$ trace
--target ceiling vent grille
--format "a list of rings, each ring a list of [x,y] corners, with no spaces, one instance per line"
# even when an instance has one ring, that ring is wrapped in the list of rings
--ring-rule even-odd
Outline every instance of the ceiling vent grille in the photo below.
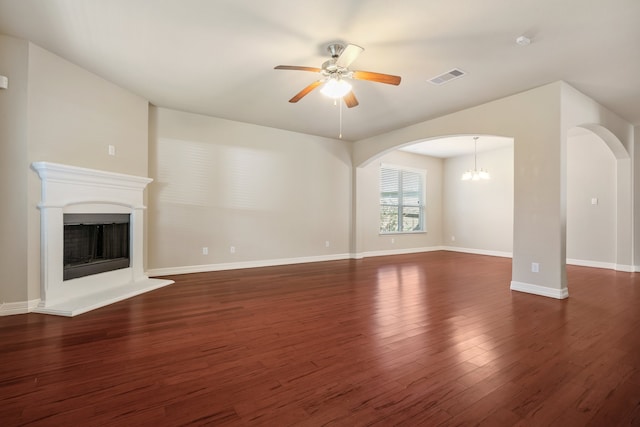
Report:
[[[461,77],[467,73],[459,69],[455,68],[445,73],[435,77],[429,80],[430,83],[437,85],[441,85],[448,82]]]

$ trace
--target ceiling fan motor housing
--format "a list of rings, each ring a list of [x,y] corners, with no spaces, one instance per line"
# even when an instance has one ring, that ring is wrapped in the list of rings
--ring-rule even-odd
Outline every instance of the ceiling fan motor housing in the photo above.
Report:
[[[333,43],[329,45],[328,44],[327,49],[331,55],[331,57],[335,59],[338,58],[343,51],[344,49],[344,45],[337,43]]]

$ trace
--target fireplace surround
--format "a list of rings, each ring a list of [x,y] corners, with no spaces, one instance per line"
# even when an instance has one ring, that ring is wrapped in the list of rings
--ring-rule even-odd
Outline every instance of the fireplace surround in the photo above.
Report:
[[[143,265],[144,217],[143,190],[153,179],[47,162],[36,162],[31,165],[42,181],[42,194],[39,206],[41,213],[41,289],[40,302],[34,312],[67,316],[73,316],[173,283],[169,280],[151,279],[145,274]],[[128,217],[128,266],[123,265],[110,271],[65,279],[64,265],[65,249],[65,218],[86,219],[96,214],[111,219]]]

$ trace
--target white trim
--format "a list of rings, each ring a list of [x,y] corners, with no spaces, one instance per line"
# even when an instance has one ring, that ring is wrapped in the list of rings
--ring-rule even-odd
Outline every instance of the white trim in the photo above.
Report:
[[[615,264],[615,267],[614,267],[616,271],[627,272],[632,273],[630,272],[634,272],[634,266],[629,265]]]
[[[6,303],[0,303],[0,316],[14,315],[21,314],[25,314],[31,312],[36,308],[40,301],[40,299],[33,299],[35,300],[22,301]]]
[[[391,170],[402,171],[407,171],[416,173],[422,175],[424,179],[425,177],[426,179],[427,169],[421,168],[417,168],[400,165],[392,164],[388,163],[384,163],[380,162],[380,168],[393,169]]]
[[[372,251],[364,252],[359,254],[361,258],[382,256],[395,255],[409,254],[426,252],[439,251],[445,249],[441,246],[435,246],[431,247],[424,247],[412,248],[398,249],[388,250]]]
[[[498,257],[512,258],[513,256],[511,252],[496,251],[490,250],[478,249],[457,247],[447,246],[443,246],[442,250],[467,253],[481,255],[495,256]]]
[[[511,281],[510,289],[513,291],[517,291],[532,294],[559,299],[564,299],[568,298],[568,289],[564,288],[560,289],[537,285],[514,281]]]
[[[214,264],[174,267],[151,269],[146,272],[148,276],[152,277],[205,272],[219,271],[251,268],[275,266],[294,264],[308,263],[328,261],[343,260],[352,258],[350,254],[340,254],[291,258],[274,259]]]
[[[504,257],[510,258],[512,254],[504,252],[438,246],[423,247],[373,251],[316,256],[263,260],[248,261],[228,263],[197,265],[160,268],[150,269],[145,273],[150,277],[167,276],[171,275],[218,271],[275,266],[294,264],[318,262],[352,259],[361,259],[371,257],[420,253],[439,251],[450,251],[465,252],[474,254]]]
[[[616,270],[616,263],[610,263],[588,260],[570,259],[568,257],[565,264],[579,266],[596,268],[609,269]]]
[[[94,187],[136,190],[142,191],[153,179],[149,178],[97,170],[74,166],[48,162],[35,162],[31,165],[43,181],[75,185],[88,185]]]
[[[572,265],[588,267],[596,268],[609,269],[617,271],[626,272],[634,272],[634,266],[603,262],[589,260],[567,259],[566,262],[568,265]]]

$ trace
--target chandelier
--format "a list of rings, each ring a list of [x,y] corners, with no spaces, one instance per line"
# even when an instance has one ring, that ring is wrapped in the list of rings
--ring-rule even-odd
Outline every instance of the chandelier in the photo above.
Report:
[[[490,175],[489,172],[483,169],[477,169],[477,141],[479,136],[473,137],[474,141],[474,168],[467,171],[461,176],[463,181],[471,180],[473,181],[490,179]]]

